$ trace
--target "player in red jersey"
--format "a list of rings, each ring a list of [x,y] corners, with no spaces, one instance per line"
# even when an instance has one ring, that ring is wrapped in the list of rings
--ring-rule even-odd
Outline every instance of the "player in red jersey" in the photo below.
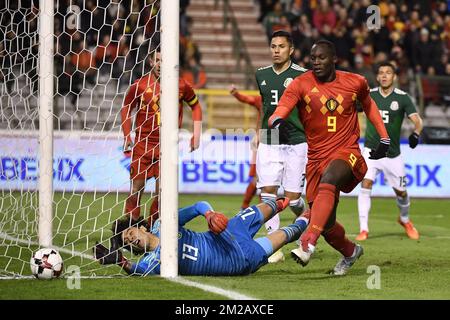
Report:
[[[160,108],[159,104],[160,92],[160,67],[161,55],[160,51],[154,51],[150,57],[150,62],[152,69],[151,73],[135,81],[127,92],[121,112],[122,128],[124,135],[124,153],[132,158],[130,170],[131,192],[126,201],[125,210],[126,218],[131,217],[131,223],[136,222],[140,216],[140,201],[145,185],[146,180],[153,177],[156,179],[156,193],[159,189],[159,174],[160,132],[159,128],[160,122]],[[190,84],[180,77],[179,84],[179,127],[182,123],[182,112],[183,100],[192,108],[193,134],[190,147],[191,151],[195,150],[199,147],[201,131],[202,111],[197,97]],[[151,204],[149,220],[150,224],[158,218],[158,194]],[[135,138],[134,144],[131,136],[132,118],[132,111],[136,109],[135,124]]]
[[[251,163],[250,167],[249,176],[252,178],[247,187],[241,207],[242,210],[248,207],[253,197],[256,193],[256,152],[259,140],[257,132],[260,130],[256,130],[256,133],[253,138],[251,143],[252,153]],[[239,101],[250,105],[256,108],[258,112],[257,120],[257,124],[259,124],[260,120],[262,104],[262,99],[260,95],[256,96],[245,95],[239,92],[233,84],[230,89],[230,93]]]
[[[288,123],[284,120],[294,108],[298,108],[300,120],[304,126],[308,145],[308,160],[306,173],[307,187],[306,197],[311,208],[311,218],[309,227],[301,237],[299,248],[292,250],[291,254],[295,260],[304,266],[308,263],[321,233],[329,244],[343,255],[333,270],[334,275],[344,275],[358,258],[364,253],[362,247],[352,242],[346,237],[344,227],[335,220],[340,191],[348,193],[362,180],[367,170],[367,166],[361,154],[358,142],[360,134],[356,105],[357,100],[361,103],[364,111],[376,129],[381,138],[377,149],[371,151],[371,158],[376,159],[386,157],[390,141],[377,106],[369,95],[370,90],[365,78],[356,74],[334,70],[337,59],[334,44],[325,40],[318,40],[311,49],[311,59],[313,70],[297,77],[288,87],[280,100],[275,112],[269,120],[269,125],[279,129],[280,139],[286,139]]]

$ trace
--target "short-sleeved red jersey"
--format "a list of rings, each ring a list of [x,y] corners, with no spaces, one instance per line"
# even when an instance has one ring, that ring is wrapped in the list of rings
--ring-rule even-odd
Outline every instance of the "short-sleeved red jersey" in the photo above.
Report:
[[[308,71],[294,79],[285,91],[272,118],[280,117],[285,118],[296,105],[298,109],[300,119],[304,127],[308,145],[308,160],[318,160],[326,158],[340,148],[359,148],[358,143],[360,132],[356,107],[356,100],[367,102],[370,90],[365,78],[356,74],[340,71],[336,71],[335,81],[323,83],[317,80],[312,71]]]
[[[129,136],[131,131],[131,114],[133,109],[137,108],[135,124],[136,130],[136,136],[135,140],[139,141],[147,138],[149,142],[159,142],[160,106],[159,107],[160,91],[160,84],[152,73],[135,81],[130,88],[125,98],[121,112],[122,122],[122,129],[125,137]],[[198,98],[190,85],[180,77],[179,82],[179,126],[181,126],[183,113],[182,110],[183,101],[187,102],[191,108],[198,103]]]

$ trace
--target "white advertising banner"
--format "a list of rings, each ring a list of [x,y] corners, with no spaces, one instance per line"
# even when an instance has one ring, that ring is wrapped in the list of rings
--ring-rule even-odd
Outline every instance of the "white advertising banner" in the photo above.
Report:
[[[54,142],[54,191],[99,192],[119,191],[129,192],[129,172],[130,158],[123,155],[122,148],[122,137],[118,134],[110,135],[56,134]],[[180,138],[179,167],[179,193],[202,193],[243,194],[250,180],[248,176],[251,156],[249,136],[228,136],[204,134],[200,149],[192,153],[188,152],[189,135],[183,134]],[[403,144],[401,149],[406,168],[408,193],[413,197],[434,197],[450,198],[450,145],[420,145],[414,150]],[[35,135],[16,135],[0,134],[0,190],[36,190],[38,175],[38,141]],[[380,175],[374,183],[373,196],[393,196],[393,192]],[[153,190],[153,184],[150,180],[146,190]],[[357,195],[359,186],[350,195]]]

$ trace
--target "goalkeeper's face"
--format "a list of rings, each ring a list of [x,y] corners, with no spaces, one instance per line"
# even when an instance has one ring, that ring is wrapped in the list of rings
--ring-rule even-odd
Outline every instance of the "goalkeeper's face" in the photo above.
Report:
[[[127,228],[122,234],[124,244],[128,245],[132,245],[134,247],[138,248],[139,250],[150,251],[154,250],[159,243],[159,239],[154,235],[147,231],[145,227],[141,226],[140,228],[134,227]]]

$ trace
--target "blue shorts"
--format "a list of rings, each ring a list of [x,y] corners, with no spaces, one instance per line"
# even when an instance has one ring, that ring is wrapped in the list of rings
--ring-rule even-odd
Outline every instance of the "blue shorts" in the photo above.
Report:
[[[239,244],[247,261],[249,269],[248,268],[249,273],[255,272],[258,269],[263,265],[267,263],[268,256],[264,249],[253,238],[262,226],[264,222],[263,216],[257,206],[252,206],[242,211],[229,221],[227,229]]]

